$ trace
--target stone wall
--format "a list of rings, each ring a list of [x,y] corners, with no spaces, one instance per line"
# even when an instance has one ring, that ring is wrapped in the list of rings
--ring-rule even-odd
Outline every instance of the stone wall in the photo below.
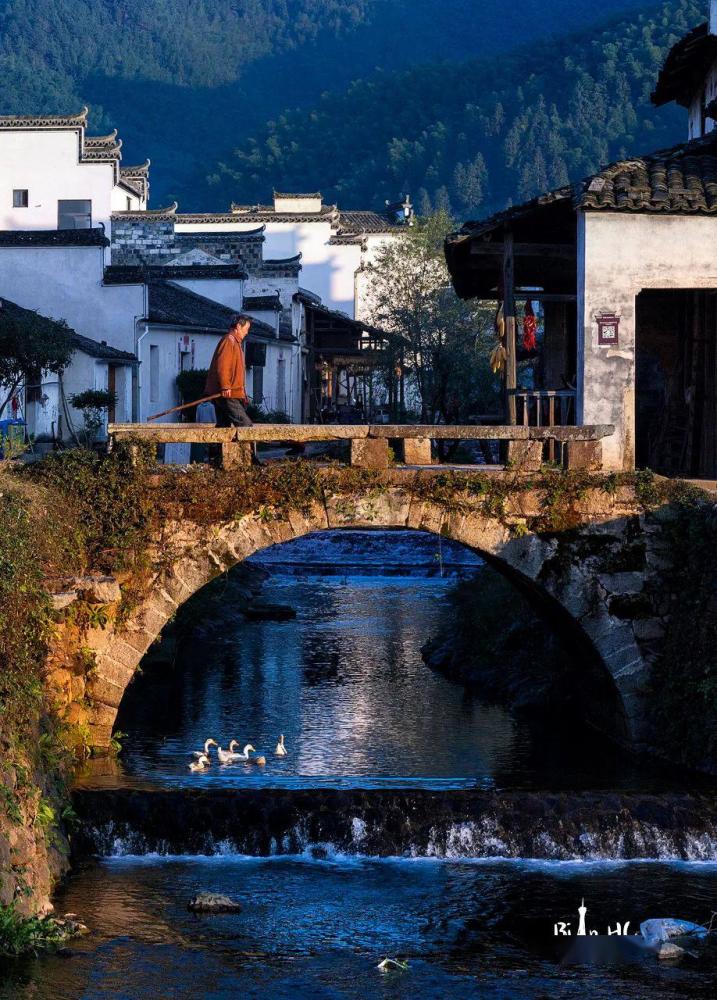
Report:
[[[111,253],[113,265],[162,265],[193,249],[199,249],[223,262],[242,265],[251,273],[261,272],[264,236],[261,232],[247,234],[236,231],[209,233],[175,233],[175,223],[170,220],[141,220],[120,218],[113,221]]]

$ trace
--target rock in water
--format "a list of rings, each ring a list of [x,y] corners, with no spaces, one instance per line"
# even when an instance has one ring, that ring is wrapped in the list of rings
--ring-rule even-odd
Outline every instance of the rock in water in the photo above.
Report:
[[[234,913],[239,912],[243,909],[241,903],[225,895],[208,892],[203,892],[196,895],[188,904],[188,910],[195,912],[220,913]]]
[[[703,926],[687,921],[671,918],[660,918],[658,919],[650,919],[641,923],[640,928],[642,936],[649,946],[656,946],[661,943],[681,938],[688,937],[695,939],[701,939],[707,936],[708,930]]]
[[[657,955],[658,959],[663,960],[677,960],[682,958],[686,953],[684,949],[673,943],[667,942],[663,942],[660,946]]]

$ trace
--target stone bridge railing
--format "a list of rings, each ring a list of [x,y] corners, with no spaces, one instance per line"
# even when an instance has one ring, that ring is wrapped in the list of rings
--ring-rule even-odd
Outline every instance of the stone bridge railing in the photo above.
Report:
[[[349,440],[351,444],[351,464],[362,468],[379,469],[389,468],[390,460],[389,445],[398,445],[399,457],[407,466],[428,466],[433,464],[432,442],[437,440],[492,441],[506,442],[507,463],[513,468],[531,471],[539,469],[543,461],[546,442],[552,457],[557,443],[561,447],[564,468],[600,471],[602,467],[602,439],[614,434],[613,425],[531,427],[527,426],[431,425],[305,425],[259,424],[249,427],[218,428],[205,424],[178,423],[174,424],[110,424],[108,429],[109,441],[136,438],[161,443],[195,443],[216,444],[221,447],[222,462],[225,467],[251,464],[253,446],[258,443],[303,443]]]

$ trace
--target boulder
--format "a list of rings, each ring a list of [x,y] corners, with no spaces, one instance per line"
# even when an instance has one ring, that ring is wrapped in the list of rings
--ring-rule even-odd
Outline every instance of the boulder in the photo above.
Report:
[[[686,953],[684,949],[673,943],[669,942],[663,942],[660,946],[657,955],[658,959],[663,960],[677,960],[682,958]]]
[[[83,600],[92,603],[106,605],[120,601],[122,596],[120,585],[114,577],[108,576],[88,576],[79,578],[73,581],[73,585]]]
[[[208,892],[201,892],[194,897],[188,904],[188,910],[200,913],[236,913],[242,911],[242,905],[237,901],[225,895]]]
[[[671,918],[657,918],[641,922],[640,931],[648,945],[653,946],[676,939],[690,937],[694,939],[701,939],[707,936],[709,932],[706,927],[687,921]]]

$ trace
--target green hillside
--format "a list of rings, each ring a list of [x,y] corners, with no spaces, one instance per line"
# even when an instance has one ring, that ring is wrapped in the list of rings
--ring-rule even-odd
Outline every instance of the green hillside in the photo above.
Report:
[[[658,111],[650,104],[650,93],[667,50],[684,33],[705,18],[705,0],[667,0],[574,34],[552,39],[548,45],[537,41],[510,54],[463,62],[424,65],[355,82],[342,93],[328,93],[310,110],[283,113],[219,162],[201,199],[221,206],[233,199],[251,202],[265,198],[272,185],[283,190],[320,188],[327,199],[348,207],[375,205],[409,191],[422,209],[447,207],[462,216],[485,213],[586,174],[612,159],[678,142],[686,135],[685,111],[673,107]]]
[[[599,11],[587,0],[245,0],[0,0],[0,113],[66,112],[88,102],[92,109],[92,127],[101,132],[117,125],[124,141],[125,162],[153,158],[153,202],[159,203],[177,195],[186,209],[213,205],[213,193],[202,181],[226,150],[243,144],[286,107],[312,109],[326,92],[343,93],[353,80],[387,79],[411,66],[494,54],[530,40],[543,47],[551,34],[563,32],[625,7],[626,0],[603,0]]]

